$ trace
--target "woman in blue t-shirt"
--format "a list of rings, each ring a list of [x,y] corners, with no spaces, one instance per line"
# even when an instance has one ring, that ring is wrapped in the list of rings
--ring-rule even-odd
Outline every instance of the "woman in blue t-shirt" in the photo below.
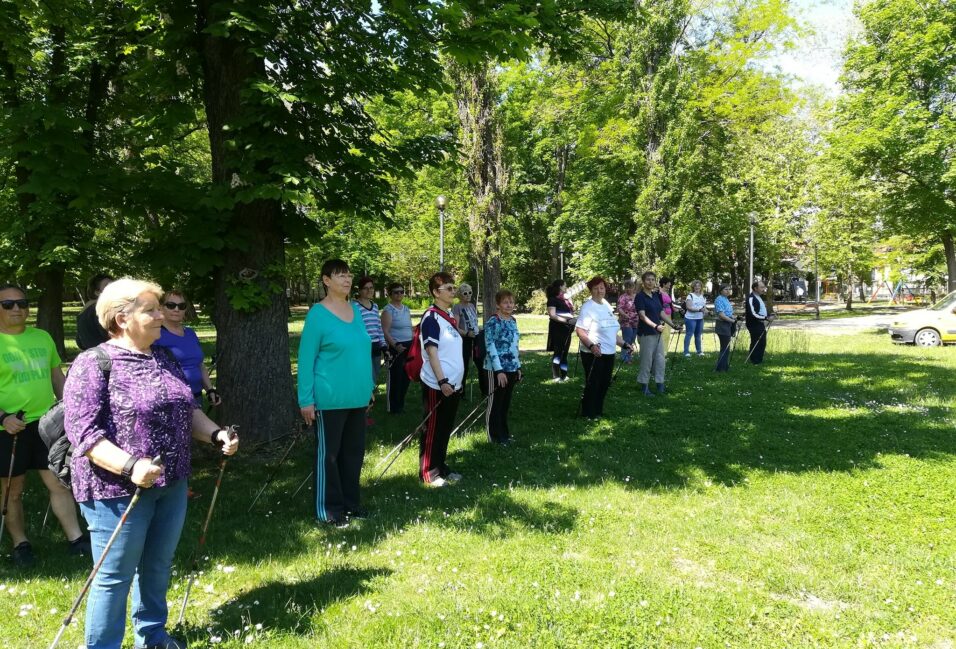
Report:
[[[182,368],[194,396],[200,403],[204,390],[212,406],[218,406],[221,402],[219,394],[213,386],[204,363],[204,355],[197,335],[193,329],[183,325],[189,303],[183,291],[173,290],[163,295],[162,304],[164,319],[160,337],[154,344],[169,349]]]

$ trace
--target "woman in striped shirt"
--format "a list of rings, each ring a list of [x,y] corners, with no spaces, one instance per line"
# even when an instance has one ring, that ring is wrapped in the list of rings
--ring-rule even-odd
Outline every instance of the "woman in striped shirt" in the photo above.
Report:
[[[387,346],[386,340],[381,323],[378,305],[373,301],[374,293],[374,281],[371,277],[363,276],[358,283],[358,296],[354,302],[359,308],[363,322],[371,340],[371,358],[373,379],[376,386],[383,353]]]

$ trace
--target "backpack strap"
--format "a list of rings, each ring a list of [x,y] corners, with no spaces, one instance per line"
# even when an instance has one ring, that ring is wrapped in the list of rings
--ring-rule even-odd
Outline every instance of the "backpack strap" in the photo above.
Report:
[[[443,318],[447,322],[453,326],[457,328],[457,323],[456,319],[452,316],[450,316],[442,310],[436,307],[432,306],[425,312],[432,312]]]
[[[109,380],[109,376],[112,368],[112,359],[106,351],[98,345],[92,348],[92,352],[96,357],[99,368],[106,377],[107,381]]]

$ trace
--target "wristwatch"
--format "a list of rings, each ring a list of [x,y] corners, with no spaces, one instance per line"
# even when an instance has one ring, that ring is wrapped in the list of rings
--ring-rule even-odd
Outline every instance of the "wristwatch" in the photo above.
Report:
[[[438,383],[439,389],[442,385],[450,383],[449,382],[449,380],[447,378],[443,378],[439,380]]]

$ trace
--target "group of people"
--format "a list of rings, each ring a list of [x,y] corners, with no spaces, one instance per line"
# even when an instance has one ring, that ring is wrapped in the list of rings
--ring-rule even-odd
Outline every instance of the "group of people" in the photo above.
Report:
[[[5,470],[2,482],[6,525],[14,544],[13,563],[23,568],[36,560],[25,531],[22,497],[25,472],[36,469],[50,493],[51,508],[59,520],[73,554],[91,555],[94,565],[102,560],[89,591],[84,632],[86,649],[119,649],[125,636],[127,600],[132,592],[134,645],[138,649],[183,649],[187,644],[167,634],[167,595],[173,559],[185,519],[192,439],[217,446],[226,457],[238,451],[238,436],[213,422],[202,409],[203,391],[214,404],[219,400],[203,364],[203,355],[196,333],[182,324],[188,303],[182,291],[165,291],[153,282],[99,276],[90,281],[91,300],[78,317],[78,341],[83,349],[64,378],[61,359],[49,334],[26,324],[30,305],[22,288],[12,285],[0,287],[0,413],[5,434],[0,435],[0,462]],[[48,468],[48,450],[37,429],[41,418],[62,397],[64,431],[72,447],[68,489]],[[108,541],[122,525],[109,552],[103,555]],[[77,508],[86,522],[87,534],[80,530]]]
[[[128,595],[133,597],[132,618],[136,649],[180,649],[186,643],[167,634],[167,595],[173,558],[185,518],[193,439],[212,444],[226,457],[238,452],[239,436],[215,423],[203,409],[204,396],[213,406],[221,402],[207,372],[199,337],[184,321],[190,305],[182,290],[165,291],[152,282],[96,276],[90,283],[91,300],[78,317],[78,342],[83,350],[65,377],[54,342],[46,332],[26,325],[30,305],[21,287],[0,286],[0,426],[0,464],[6,470],[1,483],[5,525],[14,544],[13,563],[25,567],[36,561],[25,528],[22,503],[24,473],[36,469],[49,492],[51,507],[65,533],[70,552],[99,561],[114,529],[123,521],[123,530],[93,581],[86,612],[85,641],[87,649],[120,648],[124,635]],[[432,304],[415,327],[402,283],[387,285],[388,303],[379,311],[372,278],[360,278],[354,300],[352,272],[343,260],[329,260],[320,272],[327,296],[308,311],[299,347],[298,398],[302,418],[316,430],[315,508],[317,520],[340,528],[366,515],[359,489],[369,411],[383,359],[386,365],[386,412],[402,413],[410,383],[420,381],[423,413],[419,443],[419,479],[429,487],[445,487],[464,479],[449,463],[448,446],[470,364],[479,364],[489,442],[509,445],[508,413],[515,387],[522,379],[515,297],[508,289],[495,294],[496,311],[480,327],[472,288],[443,272],[433,274],[428,283]],[[601,417],[614,369],[616,348],[623,348],[625,363],[639,346],[638,382],[645,396],[665,393],[666,333],[683,329],[671,316],[682,310],[685,323],[702,320],[707,305],[697,281],[681,307],[670,297],[671,280],[646,272],[638,286],[628,282],[615,310],[606,299],[608,283],[598,275],[586,283],[591,295],[577,315],[560,279],[548,286],[549,348],[554,382],[567,382],[569,349],[575,337],[585,380],[579,411],[589,420]],[[47,448],[38,435],[38,420],[62,397],[66,435],[73,447],[70,488],[63,487],[47,466]],[[753,362],[762,362],[767,322],[774,320],[762,298],[767,287],[757,281],[744,304]],[[717,370],[727,370],[727,351],[737,323],[726,286],[714,306],[721,349]],[[692,339],[700,353],[700,326],[687,324],[685,354]],[[85,520],[89,533],[81,532],[77,509]],[[420,369],[408,360],[418,354]]]
[[[457,287],[450,273],[436,272],[427,283],[432,303],[414,328],[409,307],[402,302],[406,291],[399,282],[387,285],[388,301],[377,321],[363,317],[371,307],[350,299],[353,277],[346,261],[328,260],[320,273],[326,296],[308,311],[298,353],[298,400],[304,422],[316,426],[315,509],[318,520],[340,528],[348,525],[350,520],[368,515],[361,505],[359,483],[364,456],[368,409],[374,401],[382,340],[388,367],[386,379],[386,411],[395,415],[404,411],[407,392],[413,381],[420,382],[424,414],[419,441],[419,479],[428,486],[441,487],[457,483],[463,477],[448,464],[448,446],[470,364],[480,362],[482,394],[486,395],[485,421],[490,442],[509,445],[508,412],[514,387],[521,379],[521,366],[518,350],[519,333],[514,315],[515,299],[511,291],[501,290],[495,296],[497,309],[481,330],[471,288],[467,283]],[[358,282],[359,295],[370,300],[373,280],[363,277]],[[415,348],[422,363],[419,371],[409,373],[409,354]],[[474,353],[480,333],[483,355]],[[372,363],[367,361],[371,349]]]

